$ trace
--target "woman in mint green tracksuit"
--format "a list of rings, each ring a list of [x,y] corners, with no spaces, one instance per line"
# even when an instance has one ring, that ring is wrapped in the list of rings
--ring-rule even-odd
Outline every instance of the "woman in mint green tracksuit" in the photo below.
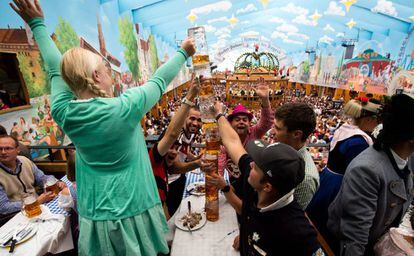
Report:
[[[168,85],[177,74],[186,60],[195,50],[193,41],[188,39],[183,42],[182,47],[168,62],[158,69],[150,80],[143,86],[132,88],[117,98],[112,98],[112,82],[110,70],[107,63],[100,56],[81,48],[70,49],[62,56],[50,37],[43,20],[42,10],[37,0],[14,0],[12,7],[30,26],[43,58],[48,67],[48,77],[51,81],[52,115],[54,119],[69,137],[76,147],[76,177],[80,220],[79,255],[157,255],[158,252],[167,253],[169,249],[163,235],[168,229],[161,204],[147,151],[143,134],[139,123],[141,119],[159,99]]]

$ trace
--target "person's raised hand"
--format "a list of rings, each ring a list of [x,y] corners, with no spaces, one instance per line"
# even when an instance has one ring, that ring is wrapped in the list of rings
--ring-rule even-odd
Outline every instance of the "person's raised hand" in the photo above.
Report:
[[[195,55],[194,54],[196,50],[195,46],[195,42],[193,38],[187,38],[182,42],[181,47],[181,48],[185,50],[188,55],[189,56]]]
[[[216,116],[219,114],[224,114],[225,112],[226,107],[225,106],[222,102],[218,101],[216,101],[213,107],[212,111],[215,117]]]
[[[190,82],[191,85],[187,94],[187,99],[191,101],[198,95],[200,88],[200,84],[203,80],[202,81],[202,77],[198,78],[195,75],[195,73],[192,73],[191,79]]]
[[[27,23],[32,19],[38,17],[39,17],[43,18],[44,16],[43,12],[38,0],[34,0],[34,2],[31,0],[13,0],[14,3],[9,3],[9,4],[14,11]]]
[[[257,85],[256,90],[257,95],[261,98],[268,98],[269,96],[269,87],[268,83],[265,82],[263,78],[260,78],[258,81]]]

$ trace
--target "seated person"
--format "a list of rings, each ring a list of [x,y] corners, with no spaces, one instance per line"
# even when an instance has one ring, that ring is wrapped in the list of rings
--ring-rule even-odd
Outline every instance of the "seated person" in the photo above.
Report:
[[[247,153],[244,148],[238,135],[221,113],[223,104],[217,103],[215,109],[219,126],[219,130],[222,141],[229,155],[235,164],[238,164],[241,174],[238,182],[243,183],[243,198],[241,199],[234,193],[233,188],[227,185],[221,176],[215,175],[211,182],[223,191],[227,200],[241,217],[240,235],[235,241],[234,247],[241,250],[241,255],[325,255],[317,239],[317,234],[294,197],[294,188],[303,181],[305,174],[305,163],[296,150],[286,144],[280,143],[268,144],[260,140],[250,141],[247,145]]]
[[[22,206],[21,198],[26,193],[36,193],[35,189],[36,185],[42,187],[44,181],[48,176],[44,174],[41,170],[39,170],[35,164],[24,156],[18,156],[19,151],[18,146],[18,141],[14,138],[8,135],[2,135],[0,138],[0,215],[7,215],[21,210]],[[55,196],[53,192],[46,192],[39,195],[37,199],[41,204],[52,200]],[[64,189],[65,184],[59,180],[58,185],[60,189]]]

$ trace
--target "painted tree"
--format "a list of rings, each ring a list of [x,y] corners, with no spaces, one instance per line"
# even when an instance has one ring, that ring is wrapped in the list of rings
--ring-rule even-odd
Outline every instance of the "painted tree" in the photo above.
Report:
[[[130,71],[132,75],[134,80],[137,81],[140,79],[138,52],[137,41],[135,36],[133,23],[129,19],[128,17],[121,17],[118,23],[120,35],[119,39],[121,44],[124,46],[124,57]]]
[[[152,72],[154,73],[158,67],[159,61],[158,57],[157,48],[155,40],[155,38],[151,33],[148,40],[149,42],[150,60]]]
[[[42,74],[40,74],[42,77],[43,82],[44,80],[44,93],[47,94],[51,94],[51,82],[49,78],[48,78],[46,74],[47,74],[47,70],[46,63],[45,64],[44,60],[40,54],[38,60],[41,67],[41,70]]]
[[[19,64],[19,68],[25,82],[30,98],[37,97],[38,97],[44,94],[44,84],[39,83],[34,79],[32,74],[32,70],[30,67],[30,60],[28,56],[27,57],[25,53],[19,53],[18,52],[17,57]]]
[[[55,32],[56,35],[58,40],[56,43],[58,48],[62,54],[66,52],[68,50],[74,47],[76,47],[80,45],[80,41],[78,36],[76,32],[69,22],[66,21],[60,17],[59,17],[57,26]]]

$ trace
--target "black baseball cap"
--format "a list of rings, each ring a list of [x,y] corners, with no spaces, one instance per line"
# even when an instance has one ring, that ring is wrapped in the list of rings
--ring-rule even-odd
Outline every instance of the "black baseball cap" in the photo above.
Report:
[[[255,163],[264,173],[269,179],[271,183],[281,195],[284,195],[299,185],[303,181],[305,174],[305,165],[304,161],[295,149],[288,145],[283,143],[277,143],[269,144],[261,140],[252,140],[247,145],[247,151]]]

